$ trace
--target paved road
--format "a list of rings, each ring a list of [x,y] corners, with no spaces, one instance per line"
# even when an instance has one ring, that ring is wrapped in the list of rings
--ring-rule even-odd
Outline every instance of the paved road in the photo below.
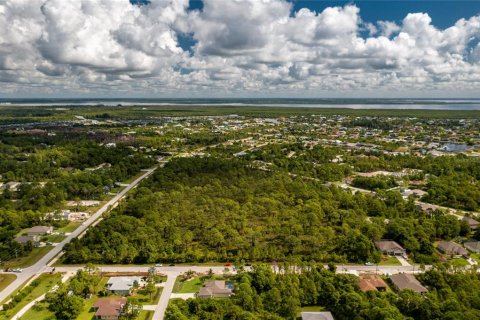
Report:
[[[169,271],[164,273],[168,274],[167,275],[167,280],[164,285],[162,293],[153,315],[152,320],[162,320],[164,317],[173,289],[175,281],[178,276],[180,272],[173,271]]]
[[[33,265],[24,269],[22,273],[17,274],[17,279],[14,281],[2,291],[0,293],[0,302],[5,299],[13,292],[29,279],[37,276],[47,270],[49,261],[59,254],[63,249],[63,247],[73,239],[77,237],[89,228],[101,215],[107,211],[113,206],[133,188],[144,179],[151,175],[155,171],[157,167],[155,167],[144,171],[146,172],[143,175],[136,179],[103,206],[73,232],[66,237],[63,241],[56,246]]]

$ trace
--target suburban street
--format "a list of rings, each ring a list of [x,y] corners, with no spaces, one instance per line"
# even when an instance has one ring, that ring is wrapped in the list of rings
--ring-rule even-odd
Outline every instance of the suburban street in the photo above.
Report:
[[[94,222],[102,216],[102,214],[109,210],[133,188],[139,184],[143,180],[149,176],[155,171],[157,167],[154,167],[144,171],[146,172],[133,181],[97,211],[73,232],[66,237],[66,238],[40,259],[33,265],[24,269],[22,273],[16,273],[17,277],[15,281],[14,281],[2,291],[0,293],[0,301],[4,300],[12,293],[29,279],[31,280],[47,270],[49,261],[56,257],[56,256],[62,252],[64,246],[73,239],[76,238],[89,228]]]
[[[164,273],[167,275],[167,280],[163,288],[163,290],[159,301],[155,309],[152,319],[163,319],[172,293],[176,278],[177,278],[180,273],[175,271],[169,271]]]

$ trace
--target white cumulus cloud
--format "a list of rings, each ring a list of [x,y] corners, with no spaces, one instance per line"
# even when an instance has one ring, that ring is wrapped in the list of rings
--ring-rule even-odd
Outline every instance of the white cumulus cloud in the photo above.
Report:
[[[446,29],[436,29],[428,13],[409,13],[401,22],[385,21],[363,21],[358,7],[352,4],[336,7],[328,7],[319,13],[305,7],[293,13],[292,3],[285,0],[204,0],[202,10],[189,10],[189,0],[153,0],[147,5],[133,5],[127,0],[0,0],[0,50],[0,93],[18,95],[26,92],[53,95],[60,93],[155,95],[159,94],[178,95],[195,93],[200,95],[238,93],[246,95],[250,93],[284,95],[350,92],[370,93],[387,92],[449,92],[480,92],[480,16],[465,17]],[[190,50],[180,45],[184,37],[190,37],[195,43]]]

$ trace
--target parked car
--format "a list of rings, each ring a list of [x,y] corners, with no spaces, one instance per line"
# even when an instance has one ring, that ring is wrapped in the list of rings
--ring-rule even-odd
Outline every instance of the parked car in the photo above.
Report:
[[[158,263],[154,266],[157,267],[161,267],[164,265],[162,263]]]

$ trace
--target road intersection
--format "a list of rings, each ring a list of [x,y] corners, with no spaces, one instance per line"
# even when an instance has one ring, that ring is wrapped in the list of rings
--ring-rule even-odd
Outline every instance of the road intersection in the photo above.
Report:
[[[132,182],[98,210],[79,227],[40,259],[33,265],[24,269],[22,273],[17,273],[17,278],[13,282],[0,292],[0,302],[3,301],[24,284],[28,281],[31,281],[42,273],[47,271],[49,262],[62,252],[65,245],[73,239],[78,237],[84,232],[102,216],[106,212],[118,203],[128,192],[139,184],[143,180],[149,176],[155,171],[157,167],[146,170],[144,174],[143,174]]]

